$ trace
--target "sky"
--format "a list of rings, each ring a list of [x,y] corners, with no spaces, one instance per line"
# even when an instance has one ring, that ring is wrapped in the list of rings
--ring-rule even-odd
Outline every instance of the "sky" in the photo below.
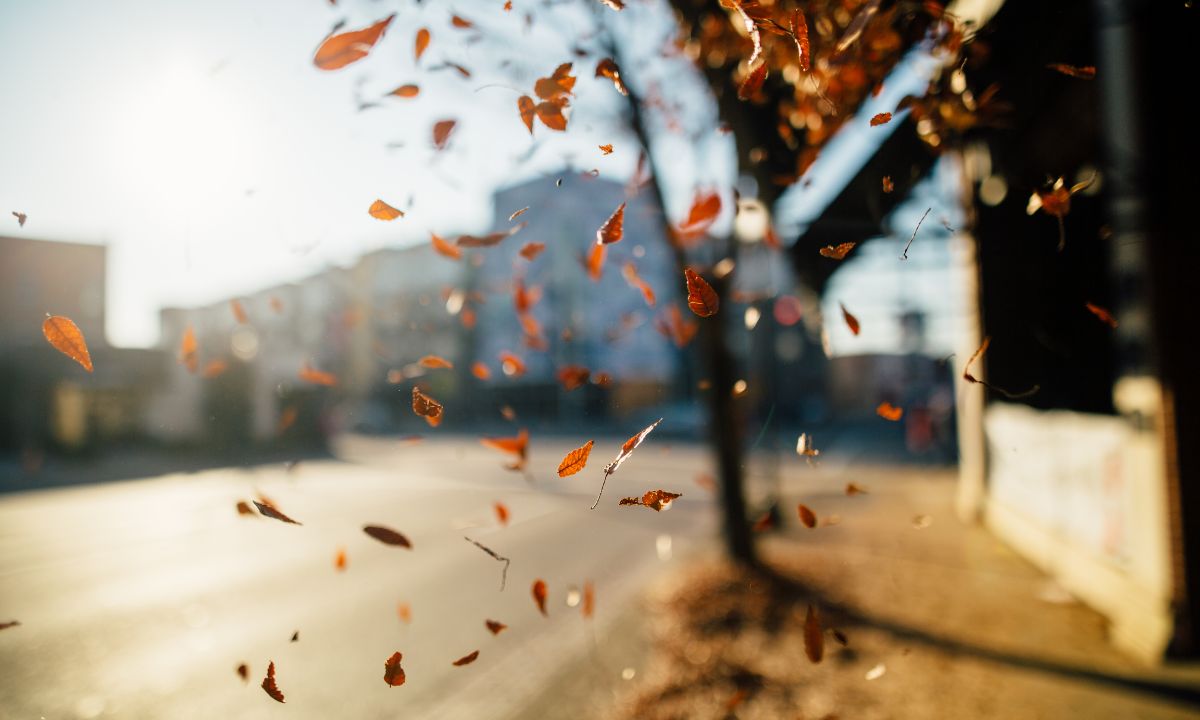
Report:
[[[301,0],[112,0],[43,0],[0,4],[0,86],[1,234],[108,245],[107,339],[117,347],[155,345],[160,307],[205,304],[310,274],[332,264],[348,264],[367,250],[427,241],[429,233],[479,232],[492,220],[491,194],[497,187],[568,167],[624,181],[638,159],[632,138],[619,124],[621,101],[609,82],[591,78],[595,55],[576,66],[579,82],[567,133],[551,133],[539,126],[532,139],[515,108],[516,97],[570,56],[571,47],[590,32],[595,17],[589,5],[514,1],[514,12],[504,13],[499,2],[478,0],[438,3]],[[368,58],[336,72],[319,71],[310,60],[335,23],[345,18],[345,30],[363,28],[395,11],[398,16]],[[691,182],[731,185],[731,153],[726,149],[708,164],[668,147],[679,182],[671,204],[686,204]],[[442,118],[459,121],[448,150],[432,148],[431,126]],[[388,224],[369,217],[367,207],[379,198],[408,213]],[[433,41],[418,66],[412,40],[421,26],[430,27]],[[626,31],[650,32],[636,8],[615,21]],[[421,96],[408,101],[385,95],[405,82],[421,85]],[[477,23],[473,31],[451,28],[451,11]],[[448,60],[469,68],[471,79],[439,66]],[[603,158],[595,146],[613,142],[614,154]],[[28,214],[26,227],[18,228],[12,209]],[[537,12],[533,26],[525,26],[525,10]]]

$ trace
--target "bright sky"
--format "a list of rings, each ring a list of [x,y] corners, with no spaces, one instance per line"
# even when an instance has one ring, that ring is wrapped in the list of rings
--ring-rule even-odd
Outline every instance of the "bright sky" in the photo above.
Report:
[[[462,0],[452,10],[476,22],[483,32],[453,29],[449,5],[311,0],[110,0],[41,0],[0,6],[0,95],[5,101],[0,117],[0,232],[8,235],[109,245],[108,340],[118,346],[145,346],[157,342],[159,307],[205,303],[297,278],[333,263],[347,263],[369,249],[426,240],[429,232],[479,231],[492,218],[492,189],[565,164],[623,180],[638,157],[631,139],[613,124],[621,102],[610,84],[590,78],[596,56],[580,62],[571,126],[565,135],[539,128],[532,140],[518,117],[515,86],[528,93],[535,78],[572,59],[568,50],[589,28],[591,8],[577,4],[543,11],[541,2],[515,0],[515,12],[504,14],[498,1]],[[337,72],[318,71],[310,62],[314,50],[338,19],[357,30],[396,10],[396,20],[368,58]],[[437,153],[429,137],[434,121],[450,118],[460,121],[448,151]],[[369,217],[366,209],[377,197],[407,211],[407,217],[388,224]],[[432,29],[433,41],[418,68],[413,61],[413,37],[422,25]],[[409,81],[423,88],[417,99],[383,98],[388,91]],[[447,59],[467,67],[473,78],[433,68]],[[540,13],[531,30],[525,28],[523,5]],[[603,159],[595,145],[612,142],[619,150]],[[18,228],[10,210],[28,213],[27,226]],[[359,112],[359,98],[382,105]]]

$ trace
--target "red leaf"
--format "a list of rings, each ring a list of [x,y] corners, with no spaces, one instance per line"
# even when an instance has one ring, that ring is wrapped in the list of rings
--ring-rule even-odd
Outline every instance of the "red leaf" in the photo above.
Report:
[[[698,323],[693,320],[684,318],[678,306],[672,305],[663,312],[656,320],[656,328],[659,332],[673,341],[680,349],[690,343],[698,330]]]
[[[606,257],[607,249],[605,244],[592,244],[587,257],[586,267],[589,277],[594,281],[598,281],[602,275],[604,263]]]
[[[626,203],[622,202],[599,229],[596,234],[597,244],[610,244],[618,242],[623,238],[623,222]]]
[[[412,545],[406,536],[396,531],[386,527],[371,525],[367,525],[363,527],[363,532],[369,536],[385,544],[412,549]]]
[[[656,297],[653,290],[638,274],[637,269],[633,262],[628,262],[623,266],[622,273],[628,284],[636,289],[640,290],[648,307],[654,307],[656,303]]]
[[[651,432],[662,422],[662,417],[627,440],[623,445],[617,457],[604,468],[604,476],[600,490],[591,509],[595,509],[598,504],[609,476],[614,473]]]
[[[719,299],[716,293],[707,282],[690,268],[684,268],[688,294],[688,306],[694,314],[700,317],[709,317],[715,314],[719,308]]]
[[[1093,66],[1075,66],[1058,63],[1052,63],[1047,65],[1048,68],[1073,78],[1090,80],[1095,78],[1097,69]]]
[[[503,503],[499,502],[495,502],[493,507],[499,523],[503,526],[507,526],[509,519],[509,511]]]
[[[519,254],[526,259],[530,261],[534,260],[539,255],[543,252],[546,246],[542,243],[533,242],[529,242],[520,249]]]
[[[275,667],[273,661],[270,661],[265,677],[262,682],[261,687],[270,697],[280,703],[285,703],[285,697],[276,684],[275,675]]]
[[[807,609],[804,630],[804,638],[805,654],[812,663],[819,663],[823,656],[824,642],[819,618],[817,610],[810,604]]]
[[[749,100],[755,96],[760,90],[767,76],[768,70],[767,64],[764,61],[748,74],[739,87],[738,94],[739,99],[744,101]]]
[[[885,124],[891,121],[892,117],[892,113],[888,112],[880,113],[873,116],[870,120],[870,126],[874,127]]]
[[[433,355],[426,355],[419,360],[419,364],[427,368],[434,369],[451,369],[454,367],[451,362],[439,356]]]
[[[591,374],[589,369],[585,367],[573,365],[569,365],[560,369],[558,373],[558,380],[563,386],[565,391],[571,391],[580,387],[586,384]]]
[[[721,210],[721,202],[720,195],[715,192],[702,192],[698,191],[686,219],[674,228],[676,240],[686,243],[703,237],[719,215]]]
[[[539,610],[543,616],[548,616],[546,611],[547,589],[546,583],[543,580],[539,579],[532,584],[532,595]]]
[[[323,70],[336,70],[364,58],[379,40],[395,17],[395,13],[365,29],[346,32],[329,37],[318,47],[313,60],[315,66]]]
[[[485,625],[490,632],[494,635],[497,635],[508,627],[507,625],[501,622],[488,619],[485,621]]]
[[[443,150],[446,146],[451,134],[456,127],[457,121],[452,119],[437,122],[433,127],[432,135],[435,149],[439,150]]]
[[[1084,306],[1099,319],[1114,329],[1118,327],[1118,320],[1106,309],[1087,301]]]
[[[237,666],[236,671],[238,675],[244,682],[248,682],[249,678],[249,668],[247,664],[243,663]],[[7,623],[0,626],[0,629],[8,625]]]
[[[589,440],[586,444],[569,452],[563,459],[558,468],[557,472],[559,477],[566,477],[578,473],[585,467],[592,448],[594,444],[594,440]]]
[[[455,666],[464,666],[472,663],[479,657],[479,651],[475,650],[467,655],[460,658],[451,664]]]
[[[407,679],[404,671],[401,666],[402,654],[397,651],[390,656],[385,662],[385,669],[384,680],[389,686],[396,687],[403,685]]]
[[[847,242],[834,246],[827,246],[819,250],[819,254],[824,257],[836,260],[842,260],[857,244],[853,242]]]
[[[604,58],[598,62],[595,72],[595,77],[599,78],[602,77],[611,80],[616,90],[623,95],[629,95],[628,90],[621,77],[620,69],[614,60],[610,58]]]
[[[412,390],[412,407],[413,411],[416,415],[424,417],[427,423],[432,427],[437,427],[442,420],[443,412],[443,406],[431,397],[422,393],[418,387],[414,386]]]
[[[809,72],[811,54],[807,23],[803,10],[796,8],[789,19],[791,27],[791,35],[797,47],[800,71]]]
[[[93,372],[93,365],[87,345],[82,333],[73,321],[64,316],[49,316],[44,320],[42,329],[44,336],[51,345],[60,352],[78,363],[89,373]],[[189,370],[195,371],[194,364],[189,366]]]
[[[882,190],[885,193],[890,193],[894,191],[894,182],[890,176],[883,176],[881,180]]]
[[[581,610],[582,618],[589,619],[594,615],[595,599],[594,584],[589,580],[584,582]]]
[[[817,518],[814,512],[807,506],[802,503],[798,505],[798,514],[801,521],[804,526],[810,529],[814,528],[817,523]]]
[[[856,317],[848,311],[844,305],[839,303],[846,324],[854,336],[858,336],[860,332],[860,324]]]

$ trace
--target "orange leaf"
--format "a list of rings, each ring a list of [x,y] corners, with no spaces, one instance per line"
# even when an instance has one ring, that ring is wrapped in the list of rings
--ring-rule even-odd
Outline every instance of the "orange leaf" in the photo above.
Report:
[[[886,401],[879,404],[876,410],[877,415],[889,421],[899,421],[903,414],[903,409],[892,405]]]
[[[205,379],[213,379],[224,373],[228,368],[228,363],[222,359],[213,359],[207,363],[201,372],[201,377]]]
[[[344,571],[347,566],[347,554],[345,548],[339,548],[335,556],[334,566],[337,571]]]
[[[430,31],[426,28],[421,28],[416,32],[414,48],[415,61],[419,61],[429,44],[431,39]]]
[[[686,219],[674,229],[676,238],[681,242],[689,242],[703,237],[720,214],[721,206],[720,196],[715,192],[702,192],[698,191]]]
[[[719,299],[716,293],[707,282],[690,268],[685,268],[685,275],[688,293],[688,306],[694,314],[700,317],[709,317],[715,314],[719,308]]]
[[[365,525],[363,530],[367,535],[385,544],[412,549],[412,545],[405,535],[386,527],[371,525]]]
[[[622,202],[599,229],[596,234],[597,244],[610,244],[618,242],[623,238],[623,222],[626,203]]]
[[[623,10],[625,6],[623,0],[599,0],[602,4],[611,9],[615,11],[619,11]]]
[[[528,205],[525,207],[513,212],[508,219],[511,222],[517,218],[524,214],[530,209]]]
[[[578,473],[585,467],[592,448],[594,444],[594,440],[589,440],[586,444],[569,452],[564,458],[560,464],[557,471],[559,477],[566,477]]]
[[[419,364],[427,368],[436,369],[451,369],[454,367],[451,362],[439,356],[433,355],[428,355],[423,357],[419,360]]]
[[[589,369],[585,367],[573,365],[569,365],[560,369],[557,376],[559,381],[568,392],[578,388],[586,384],[591,374]]]
[[[236,321],[240,324],[248,324],[249,320],[242,303],[236,299],[231,299],[230,302],[231,309]]]
[[[772,513],[769,511],[762,514],[752,526],[752,532],[764,532],[772,528],[774,524]]]
[[[389,221],[405,216],[403,212],[393,207],[381,200],[378,199],[371,204],[369,210],[369,214],[374,218],[385,221]]]
[[[617,457],[604,468],[604,477],[601,488],[591,509],[595,509],[602,495],[607,480],[642,442],[648,434],[652,431],[662,422],[662,417],[627,440],[623,445]]]
[[[93,372],[93,365],[87,345],[82,333],[75,323],[65,316],[48,316],[43,323],[43,335],[50,344],[60,352],[78,363],[89,373]],[[194,367],[189,366],[190,370],[194,372]]]
[[[435,149],[439,150],[443,150],[446,146],[451,134],[456,127],[457,121],[452,119],[437,122],[433,127],[432,135]]]
[[[613,144],[605,144],[603,145],[599,145],[598,147],[601,151],[603,155],[608,155],[612,154],[613,150]]]
[[[394,18],[395,13],[365,29],[346,32],[329,37],[317,49],[313,61],[315,66],[323,70],[337,70],[365,57],[382,36]]]
[[[238,675],[244,682],[248,682],[249,676],[249,667],[244,663],[237,665],[236,671]]]
[[[824,257],[836,260],[842,260],[857,244],[853,242],[847,242],[832,246],[826,246],[819,251],[819,254]]]
[[[810,529],[814,528],[817,523],[817,518],[814,512],[807,506],[802,503],[798,505],[798,514],[801,521],[804,526]]]
[[[547,585],[543,580],[539,579],[533,583],[532,590],[532,594],[540,612],[547,617],[546,605],[547,595]]]
[[[302,380],[313,384],[332,387],[338,384],[337,377],[332,373],[316,370],[306,363],[298,373],[298,377]]]
[[[481,439],[481,443],[485,446],[502,452],[524,456],[528,445],[528,432],[522,429],[517,436],[508,438],[485,438]]]
[[[416,415],[424,417],[427,423],[432,427],[436,427],[440,424],[443,414],[443,406],[431,397],[422,393],[418,387],[414,386],[412,390],[412,409]]]
[[[496,232],[482,237],[478,236],[462,235],[456,239],[456,244],[461,247],[486,247],[493,246],[523,229],[528,224],[524,222],[505,231]]]
[[[610,58],[604,58],[598,62],[595,72],[595,77],[599,78],[603,77],[611,80],[616,90],[623,95],[629,95],[628,90],[624,83],[618,66],[614,60]]]
[[[647,492],[641,497],[626,497],[619,501],[619,506],[634,505],[644,506],[652,509],[658,512],[669,506],[672,501],[682,495],[678,493],[673,493],[663,490],[653,490]]]
[[[406,624],[410,624],[412,619],[412,614],[410,604],[403,602],[397,604],[397,612],[399,619]]]
[[[677,347],[683,347],[690,343],[698,330],[698,323],[692,320],[684,318],[678,306],[672,305],[661,315],[656,320],[656,328],[659,332],[673,341]]]
[[[1118,327],[1118,320],[1106,309],[1087,301],[1084,306],[1099,319],[1114,329]]]
[[[518,100],[518,106],[521,118],[531,134],[533,133],[533,126],[536,115],[535,104],[531,98],[527,96],[521,96]]]
[[[521,248],[519,254],[526,259],[532,261],[546,248],[544,243],[530,242]]]
[[[488,619],[485,621],[485,625],[490,632],[494,635],[497,635],[508,627],[507,625],[501,622]]]
[[[402,654],[397,651],[390,656],[385,662],[385,673],[383,678],[388,685],[394,687],[400,686],[404,684],[406,679],[405,673],[401,666]]]
[[[273,699],[280,703],[285,703],[285,697],[276,684],[275,675],[275,667],[273,661],[270,660],[266,675],[261,685],[262,689]]]
[[[534,107],[534,111],[537,117],[549,128],[553,130],[566,131],[567,119],[563,112],[566,106],[565,99],[561,99],[547,101],[539,103]]]
[[[472,374],[480,380],[486,381],[491,377],[491,373],[488,367],[481,362],[475,362],[472,367]]]
[[[472,663],[479,657],[479,651],[475,650],[467,655],[460,658],[451,664],[455,666],[464,666]]]
[[[461,29],[468,29],[473,27],[473,23],[470,21],[458,15],[452,15],[451,22],[454,27]]]
[[[412,98],[419,95],[420,89],[418,85],[412,84],[406,84],[398,87],[389,93],[390,95],[402,98]]]
[[[812,663],[818,663],[822,660],[824,646],[823,635],[817,610],[810,604],[807,609],[804,630],[804,638],[805,654]]]
[[[845,490],[845,494],[848,496],[853,496],[859,494],[866,494],[868,491],[854,483],[847,483]]]
[[[522,375],[526,372],[526,364],[519,358],[508,351],[504,351],[499,354],[502,370],[505,375],[511,377],[518,377]]]
[[[767,76],[768,69],[767,63],[763,62],[756,68],[748,74],[739,87],[738,94],[739,99],[744,101],[753,98],[760,90]]]
[[[589,619],[594,615],[595,599],[594,584],[590,580],[584,582],[583,595],[581,607],[581,613],[584,618]]]
[[[301,525],[299,522],[291,518],[280,511],[272,504],[266,502],[254,501],[253,502],[263,516],[278,520],[287,523]]]
[[[1090,80],[1095,78],[1097,69],[1093,66],[1075,66],[1058,63],[1052,63],[1047,65],[1048,68],[1073,78]]]
[[[797,47],[798,53],[798,61],[801,72],[809,72],[811,54],[807,23],[803,10],[796,8],[789,19],[792,38]]]
[[[859,335],[860,331],[860,324],[856,317],[847,310],[844,305],[839,303],[845,322],[848,327],[855,336]]]
[[[438,235],[431,233],[431,243],[435,251],[442,256],[455,260],[460,259],[462,253],[461,249],[449,243]]]
[[[883,176],[881,180],[882,188],[883,193],[890,193],[894,191],[894,182],[890,176]]]
[[[239,500],[236,505],[236,508],[239,515],[255,516],[255,513],[248,503],[243,500]]]
[[[500,525],[505,526],[508,524],[509,516],[509,511],[505,505],[500,502],[494,503],[494,510]]]
[[[562,99],[562,96],[571,94],[576,81],[576,77],[569,75],[573,63],[563,63],[557,67],[550,77],[540,78],[535,82],[534,89],[536,96],[546,101]]]
[[[892,113],[888,112],[880,113],[873,116],[870,120],[870,126],[874,127],[885,124],[891,121],[892,117]]]
[[[606,246],[602,244],[592,244],[588,254],[586,265],[589,277],[594,281],[598,281],[602,277],[603,268],[607,250]]]
[[[650,307],[654,307],[656,302],[655,294],[653,290],[638,274],[635,264],[631,262],[627,262],[623,267],[622,272],[623,276],[629,285],[641,291],[644,297],[646,304]]]

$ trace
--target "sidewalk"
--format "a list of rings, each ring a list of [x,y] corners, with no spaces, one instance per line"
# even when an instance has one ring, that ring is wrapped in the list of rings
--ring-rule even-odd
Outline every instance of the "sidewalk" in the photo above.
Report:
[[[784,526],[759,541],[768,574],[752,574],[729,565],[713,552],[665,578],[648,596],[641,624],[651,640],[644,666],[622,694],[612,715],[633,718],[1113,718],[1200,718],[1200,664],[1147,668],[1120,654],[1106,642],[1104,618],[1074,600],[982,528],[959,523],[952,510],[953,471],[788,465],[783,478]],[[818,607],[824,628],[825,657],[818,665],[805,657],[803,631],[808,604]],[[805,502],[821,519],[817,529],[807,530],[796,520],[796,502]],[[850,497],[843,492],[848,481],[869,491]],[[832,635],[835,628],[848,640],[843,648]]]

